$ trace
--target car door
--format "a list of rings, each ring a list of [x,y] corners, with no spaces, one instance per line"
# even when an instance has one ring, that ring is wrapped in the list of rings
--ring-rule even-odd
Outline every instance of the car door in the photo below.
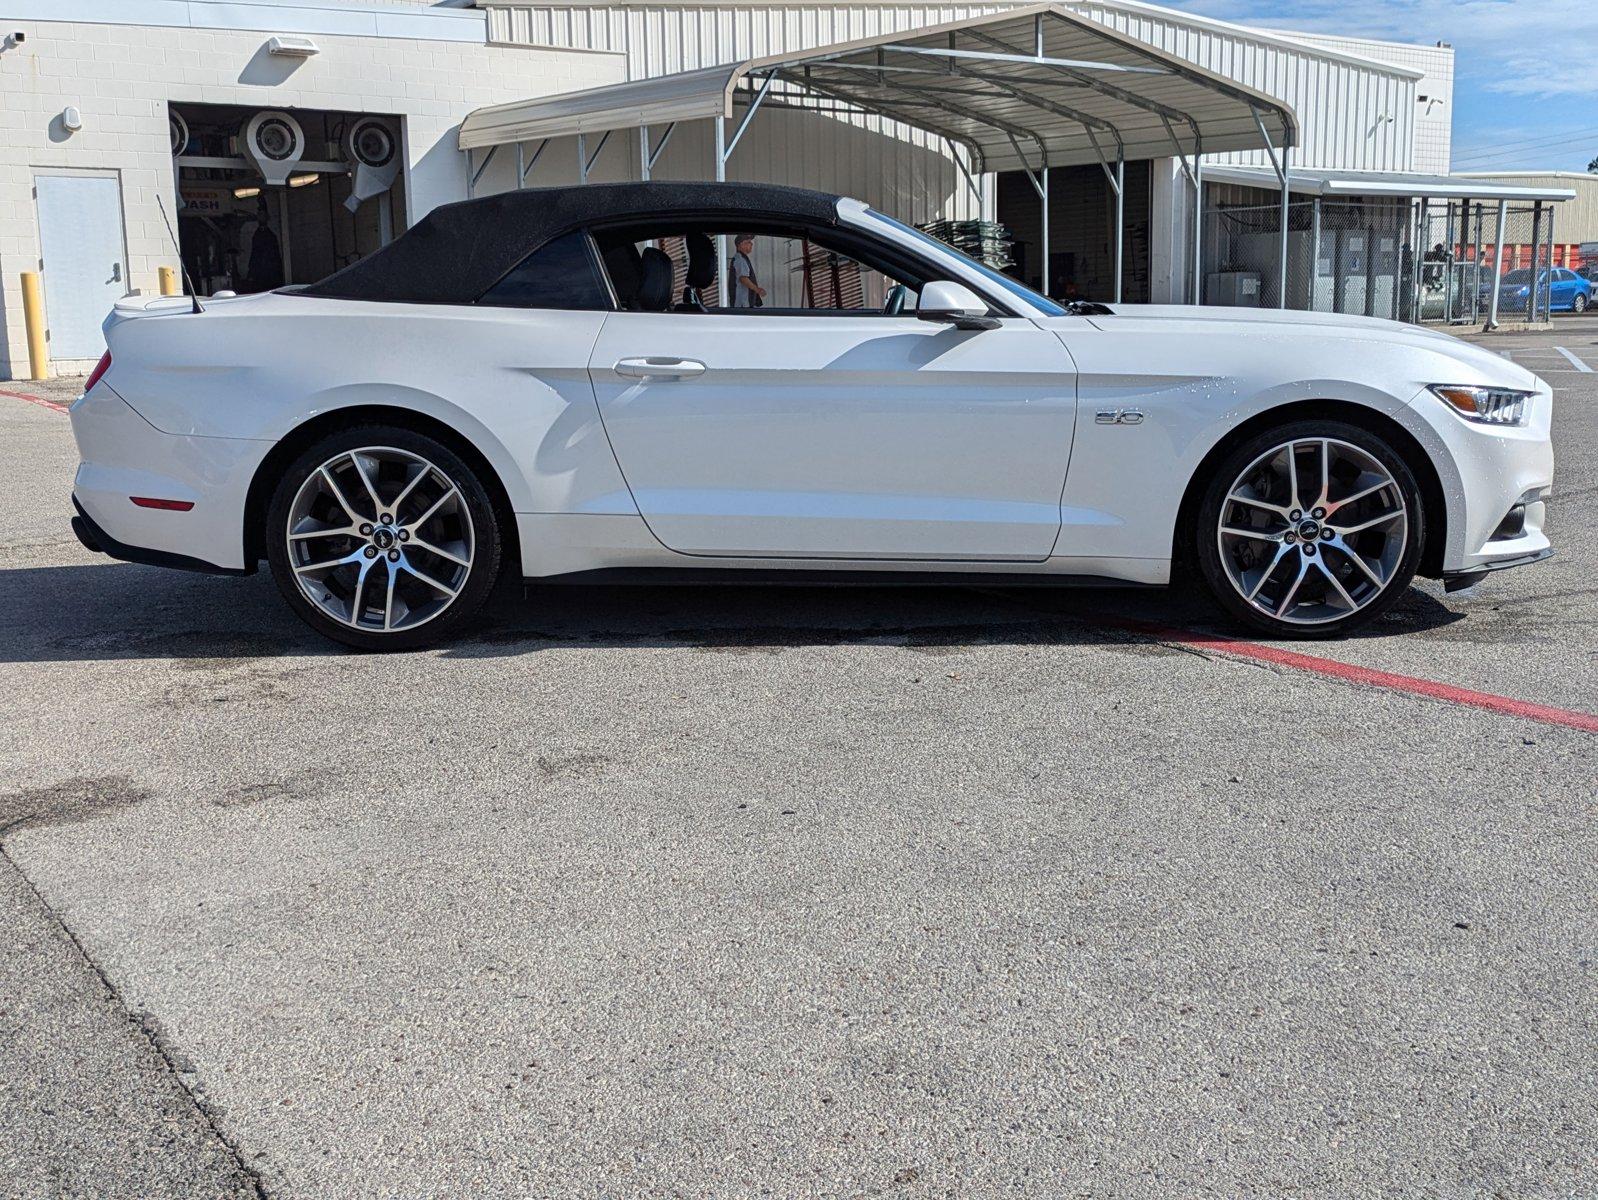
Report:
[[[1573,306],[1576,292],[1576,277],[1572,271],[1557,267],[1553,272],[1550,304],[1552,309],[1565,309]]]
[[[1035,560],[1049,556],[1060,526],[1060,502],[1075,420],[1075,370],[1059,339],[1019,317],[1002,319],[997,329],[967,331],[906,316],[799,314],[723,311],[704,313],[615,312],[606,317],[589,370],[606,430],[643,519],[663,544],[684,554],[856,559]]]

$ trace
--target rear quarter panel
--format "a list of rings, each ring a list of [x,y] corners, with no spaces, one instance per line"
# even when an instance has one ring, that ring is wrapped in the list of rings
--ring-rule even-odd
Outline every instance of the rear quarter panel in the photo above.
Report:
[[[463,306],[384,304],[271,294],[210,303],[203,314],[165,313],[120,322],[106,331],[115,366],[108,380],[128,404],[159,430],[176,435],[278,441],[308,420],[341,409],[373,404],[408,409],[438,419],[471,441],[496,469],[517,512],[635,512],[602,428],[587,371],[589,355],[605,314],[596,312],[555,312]]]

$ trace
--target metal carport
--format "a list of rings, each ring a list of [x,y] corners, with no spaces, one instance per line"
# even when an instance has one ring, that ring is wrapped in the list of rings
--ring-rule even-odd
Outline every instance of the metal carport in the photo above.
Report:
[[[1004,170],[1023,170],[1042,201],[1043,287],[1048,289],[1048,169],[1098,163],[1115,198],[1114,299],[1122,299],[1125,163],[1175,156],[1193,190],[1193,271],[1200,279],[1203,181],[1200,155],[1265,150],[1280,186],[1285,214],[1289,193],[1289,154],[1300,138],[1297,117],[1285,103],[1054,5],[1038,5],[909,31],[476,110],[461,125],[459,140],[474,186],[500,147],[516,145],[518,186],[525,182],[551,138],[576,135],[579,178],[584,181],[613,130],[637,128],[639,176],[646,179],[678,122],[711,119],[715,129],[715,179],[724,179],[728,161],[761,105],[874,114],[943,138],[967,183],[980,198],[979,175]],[[589,134],[600,135],[592,154],[586,146]]]

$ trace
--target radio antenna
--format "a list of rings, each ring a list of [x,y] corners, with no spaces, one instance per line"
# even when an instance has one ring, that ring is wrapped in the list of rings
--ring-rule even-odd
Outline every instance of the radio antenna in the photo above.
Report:
[[[183,260],[181,248],[169,217],[166,211],[162,197],[157,195],[157,203],[174,249],[177,255],[180,269],[188,287],[192,304],[192,312],[198,314],[204,311],[200,304],[194,283]]]

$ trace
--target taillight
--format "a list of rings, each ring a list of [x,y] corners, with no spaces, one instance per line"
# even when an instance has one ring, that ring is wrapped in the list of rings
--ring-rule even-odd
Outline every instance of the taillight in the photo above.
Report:
[[[97,365],[88,378],[84,390],[85,394],[92,390],[104,375],[111,365],[112,357],[109,350],[101,356]]]

